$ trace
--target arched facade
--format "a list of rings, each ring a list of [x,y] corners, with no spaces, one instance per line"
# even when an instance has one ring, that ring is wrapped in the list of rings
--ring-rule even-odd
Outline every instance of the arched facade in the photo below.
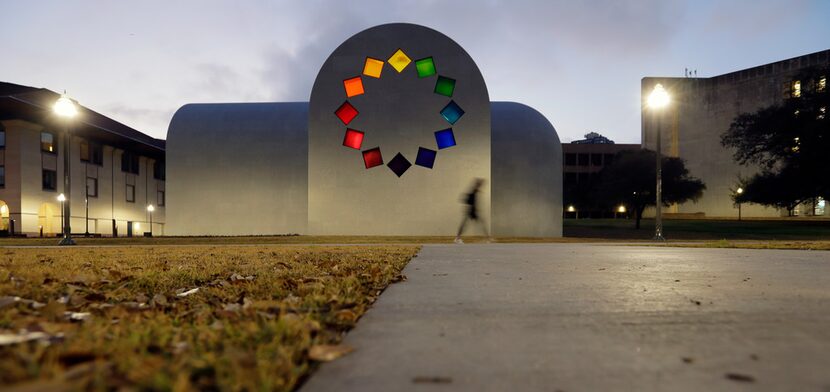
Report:
[[[370,28],[351,37],[338,47],[321,67],[308,103],[193,104],[182,107],[171,120],[167,142],[167,235],[258,235],[295,233],[317,235],[454,235],[463,214],[462,196],[476,177],[486,180],[480,196],[480,214],[494,236],[561,237],[561,145],[553,127],[540,113],[524,105],[506,102],[491,103],[484,80],[472,59],[458,44],[437,31],[413,24],[390,24]]]

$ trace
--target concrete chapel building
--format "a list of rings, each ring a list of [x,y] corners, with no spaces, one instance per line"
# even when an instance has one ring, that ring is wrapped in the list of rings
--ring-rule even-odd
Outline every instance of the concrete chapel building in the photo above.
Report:
[[[412,24],[387,24],[364,30],[342,43],[322,65],[307,102],[271,103],[189,104],[179,109],[171,121],[167,137],[168,206],[166,235],[254,235],[295,233],[317,235],[455,235],[464,211],[460,200],[476,178],[486,180],[479,196],[479,213],[490,233],[497,236],[557,237],[562,235],[562,150],[556,131],[547,119],[529,106],[511,102],[491,102],[485,82],[473,59],[457,43],[435,30]]]

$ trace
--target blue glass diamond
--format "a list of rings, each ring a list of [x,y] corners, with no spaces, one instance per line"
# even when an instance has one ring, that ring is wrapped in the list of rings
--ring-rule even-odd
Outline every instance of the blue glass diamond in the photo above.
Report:
[[[450,101],[441,111],[440,113],[445,119],[447,121],[451,124],[455,124],[465,113],[454,101]]]
[[[435,132],[435,136],[437,145],[439,149],[442,149],[450,147],[457,145],[456,144],[452,128],[447,129]]]
[[[433,167],[437,152],[433,150],[427,149],[420,146],[417,155],[415,164],[424,167],[432,169]]]

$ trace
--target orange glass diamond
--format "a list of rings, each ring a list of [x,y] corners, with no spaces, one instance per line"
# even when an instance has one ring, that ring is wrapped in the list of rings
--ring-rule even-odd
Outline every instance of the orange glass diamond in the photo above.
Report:
[[[360,75],[356,77],[344,80],[344,85],[346,93],[348,98],[359,95],[364,94],[364,89]]]
[[[365,63],[363,73],[365,75],[376,78],[380,78],[384,63],[382,60],[375,59],[367,56]]]

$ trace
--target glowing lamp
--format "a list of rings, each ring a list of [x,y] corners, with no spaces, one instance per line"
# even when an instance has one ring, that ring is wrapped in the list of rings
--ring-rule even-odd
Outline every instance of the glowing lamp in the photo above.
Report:
[[[654,88],[648,98],[647,102],[649,107],[655,109],[660,109],[668,105],[670,101],[670,96],[662,85],[658,83]]]
[[[73,101],[64,93],[55,103],[53,106],[53,111],[59,116],[67,118],[71,118],[77,115],[77,108]]]

